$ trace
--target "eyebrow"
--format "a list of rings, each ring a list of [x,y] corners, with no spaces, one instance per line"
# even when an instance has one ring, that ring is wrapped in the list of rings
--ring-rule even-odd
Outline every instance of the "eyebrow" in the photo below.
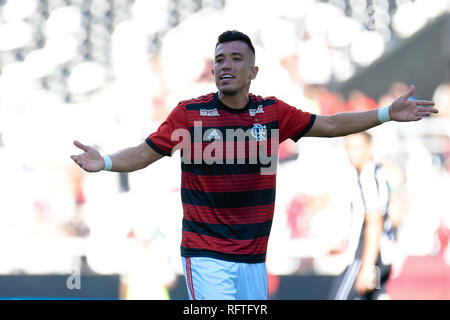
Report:
[[[234,56],[232,55],[237,55],[244,58],[244,55],[242,53],[238,52],[232,52],[231,55]],[[225,55],[222,53],[219,54],[215,56],[216,59],[220,57],[222,57]]]

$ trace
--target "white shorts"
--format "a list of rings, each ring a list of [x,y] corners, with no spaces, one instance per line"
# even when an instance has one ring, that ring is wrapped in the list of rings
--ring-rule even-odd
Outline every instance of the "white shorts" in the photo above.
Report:
[[[182,257],[183,266],[189,298],[193,300],[268,300],[268,285],[267,272],[265,263],[249,263],[231,262],[212,258],[202,257]]]

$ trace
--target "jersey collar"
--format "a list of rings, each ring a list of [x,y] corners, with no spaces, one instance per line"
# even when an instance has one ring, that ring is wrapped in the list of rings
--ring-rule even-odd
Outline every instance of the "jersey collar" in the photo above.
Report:
[[[226,105],[219,99],[218,93],[217,91],[214,95],[217,105],[222,109],[223,109],[228,112],[236,114],[239,114],[248,111],[250,107],[253,103],[252,99],[249,96],[249,100],[247,104],[244,108],[240,109],[237,109],[231,108]]]

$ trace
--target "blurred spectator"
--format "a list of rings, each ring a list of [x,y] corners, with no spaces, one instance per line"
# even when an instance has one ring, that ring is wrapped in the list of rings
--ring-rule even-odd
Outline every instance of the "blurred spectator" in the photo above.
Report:
[[[311,229],[312,220],[315,214],[320,211],[329,206],[330,196],[325,194],[321,195],[311,195],[299,194],[292,199],[287,208],[287,222],[289,231],[289,235],[292,239],[301,238],[308,238],[313,236]]]
[[[168,255],[164,251],[167,249],[162,238],[161,240],[157,234],[153,239],[149,240],[140,239],[135,237],[129,238],[130,246],[130,251],[134,254],[127,256],[131,260],[123,278],[124,286],[124,295],[122,298],[130,300],[168,300],[170,297],[168,290],[175,281],[175,274],[168,262]]]
[[[443,156],[444,168],[448,171],[446,172],[450,173],[450,136],[447,136],[445,140],[444,148],[443,152]]]
[[[392,101],[396,98],[395,94],[399,94],[400,95],[407,91],[408,87],[405,83],[401,82],[395,82],[389,86],[388,92],[380,96],[378,100],[378,104],[380,107],[388,105],[392,103]]]
[[[344,104],[343,111],[355,112],[356,111],[364,111],[372,109],[378,108],[378,106],[376,102],[371,98],[361,91],[359,90],[352,90],[349,95],[348,101]]]
[[[343,273],[336,280],[335,286],[330,290],[330,298],[338,300],[366,299],[373,300],[379,299],[386,294],[386,285],[390,275],[392,259],[392,248],[393,237],[391,224],[388,213],[389,193],[387,178],[382,167],[374,162],[372,147],[372,136],[366,132],[346,136],[345,145],[351,166],[354,168],[354,182],[353,195],[351,199],[351,217],[352,225],[348,236],[346,249],[347,253],[353,256],[353,260]]]
[[[399,82],[395,82],[390,86],[389,90],[389,94],[394,97],[396,97],[396,95],[400,95],[406,93],[409,87],[406,83],[398,81]]]
[[[442,219],[437,230],[436,231],[436,235],[438,239],[438,243],[439,249],[438,251],[440,255],[443,255],[448,247],[448,245],[450,238],[450,229],[449,227],[444,220],[445,219]]]
[[[399,166],[394,163],[383,162],[383,167],[385,170],[390,194],[389,203],[389,221],[391,225],[393,234],[396,239],[397,237],[397,233],[398,229],[401,225],[405,219],[408,211],[409,203],[406,187],[405,175],[399,167]]]
[[[299,73],[304,82],[308,84],[327,84],[331,80],[332,74],[332,62],[330,49],[326,41],[320,37],[311,36],[309,33],[305,33],[303,38],[298,47],[298,55],[299,59],[298,66]]]
[[[446,118],[450,118],[450,82],[446,82],[438,86],[435,91],[433,97],[433,102],[434,100],[439,109],[439,113],[438,116],[441,117]]]
[[[198,79],[197,78],[197,82],[211,82],[211,84],[214,80],[214,78],[211,71],[213,68],[214,61],[211,59],[205,59],[204,62],[204,69],[202,70],[200,75]]]
[[[85,173],[72,166],[68,166],[67,168],[70,181],[72,187],[75,205],[75,211],[74,218],[67,224],[66,228],[69,233],[76,237],[87,237],[89,234],[89,228],[86,224],[84,218],[83,211],[83,207],[86,201],[85,193],[83,189],[83,180]]]
[[[305,92],[306,95],[318,104],[318,108],[317,113],[325,115],[337,113],[344,111],[344,101],[343,97],[340,93],[334,92],[328,89],[326,85],[306,85]]]

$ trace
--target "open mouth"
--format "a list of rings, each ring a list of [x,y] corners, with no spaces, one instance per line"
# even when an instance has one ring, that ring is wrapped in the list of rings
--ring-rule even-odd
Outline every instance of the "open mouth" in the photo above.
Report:
[[[220,79],[221,80],[227,80],[234,79],[234,76],[230,74],[225,74],[221,76]]]

